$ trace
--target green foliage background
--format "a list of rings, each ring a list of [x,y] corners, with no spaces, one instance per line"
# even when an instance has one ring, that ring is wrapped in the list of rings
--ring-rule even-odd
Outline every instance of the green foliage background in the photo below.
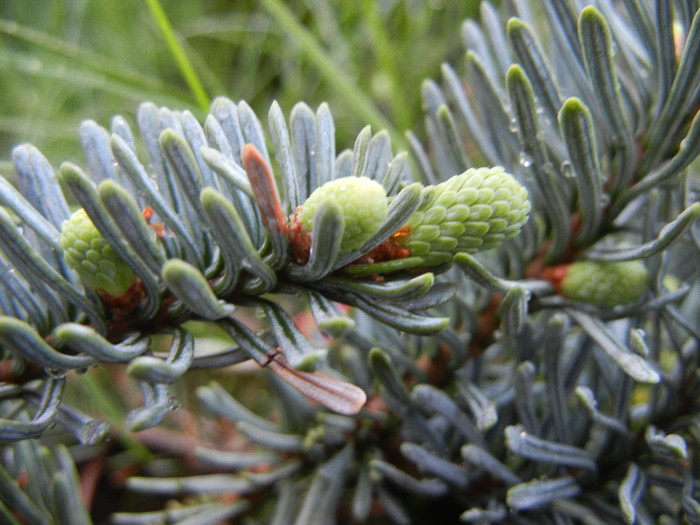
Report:
[[[395,140],[406,129],[421,129],[420,81],[437,75],[442,61],[456,61],[463,52],[458,29],[465,17],[477,15],[478,1],[457,2],[404,0],[344,2],[327,0],[165,1],[160,4],[207,95],[246,100],[258,114],[265,114],[272,100],[278,100],[285,112],[301,99],[314,106],[326,100],[333,111],[339,138],[352,137],[368,122],[376,129],[389,126]],[[174,108],[188,108],[201,118],[207,111],[189,88],[152,11],[153,1],[9,0],[0,3],[0,167],[6,175],[13,171],[8,161],[12,146],[22,142],[33,142],[52,163],[81,156],[76,130],[81,120],[91,118],[105,126],[114,113],[130,117],[140,102],[147,100]]]

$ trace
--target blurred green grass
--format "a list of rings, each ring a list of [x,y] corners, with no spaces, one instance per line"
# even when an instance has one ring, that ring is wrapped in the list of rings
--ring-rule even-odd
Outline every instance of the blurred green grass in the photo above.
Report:
[[[236,100],[245,99],[265,122],[270,102],[277,99],[286,113],[300,99],[314,107],[327,100],[335,118],[339,146],[351,147],[357,132],[369,122],[375,130],[385,126],[400,141],[406,129],[422,130],[420,83],[425,78],[438,76],[442,61],[459,63],[463,50],[459,29],[464,18],[478,16],[478,0],[362,0],[355,2],[324,0],[161,1],[160,5],[208,98],[224,95]],[[75,0],[5,0],[0,6],[0,173],[11,173],[11,147],[24,141],[37,145],[55,166],[66,159],[82,162],[78,136],[79,121],[90,118],[107,127],[113,114],[123,114],[131,123],[138,104],[145,100],[180,109],[189,109],[202,118],[205,114],[201,97],[194,96],[152,12],[147,1]]]

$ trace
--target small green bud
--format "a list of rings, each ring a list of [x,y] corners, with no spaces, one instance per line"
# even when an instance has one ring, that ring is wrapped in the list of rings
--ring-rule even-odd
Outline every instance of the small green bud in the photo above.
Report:
[[[438,185],[425,188],[426,199],[406,225],[411,228],[409,235],[401,242],[410,252],[412,256],[422,256],[429,267],[451,261],[453,255],[460,252],[474,253],[495,248],[505,240],[516,236],[527,221],[531,205],[526,188],[501,167],[481,168],[472,168]]]
[[[341,251],[345,252],[360,248],[379,228],[387,216],[387,200],[385,188],[379,183],[367,177],[356,177],[352,176],[333,180],[316,189],[302,205],[299,217],[304,232],[310,233],[313,225],[313,218],[318,207],[328,199],[334,200],[341,209],[345,227],[340,246]]]
[[[68,266],[77,272],[82,281],[98,292],[104,292],[112,296],[119,296],[126,292],[135,279],[133,272],[113,250],[91,221],[84,209],[80,209],[73,213],[69,219],[63,222],[59,242],[64,251],[64,258]]]
[[[580,261],[569,265],[568,269],[560,284],[560,293],[566,298],[607,308],[633,303],[640,299],[647,288],[649,281],[649,275],[645,266],[641,261],[633,261],[610,262],[594,261]]]

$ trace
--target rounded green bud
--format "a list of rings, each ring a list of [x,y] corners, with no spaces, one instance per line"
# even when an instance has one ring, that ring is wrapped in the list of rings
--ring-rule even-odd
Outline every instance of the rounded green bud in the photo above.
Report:
[[[69,219],[63,222],[60,237],[60,244],[64,251],[64,257],[66,264],[78,274],[82,281],[96,291],[106,293],[112,296],[119,296],[126,292],[135,279],[133,272],[113,250],[91,221],[84,209],[80,209],[73,213]]]
[[[385,189],[381,184],[367,177],[356,177],[352,176],[333,180],[316,189],[302,205],[299,217],[304,232],[310,233],[313,226],[313,219],[318,207],[328,200],[333,200],[340,208],[344,221],[344,231],[340,246],[340,251],[345,252],[360,248],[379,228],[387,216],[387,198]]]
[[[442,264],[451,260],[454,254],[461,252],[474,253],[495,248],[505,240],[516,236],[527,221],[531,206],[526,188],[501,167],[470,168],[469,170],[438,185],[425,188],[425,200],[406,225],[411,231],[401,242],[410,252],[412,256],[421,256],[428,266]]]
[[[569,265],[568,269],[560,284],[560,294],[569,299],[608,308],[633,303],[640,299],[647,288],[649,283],[649,275],[645,266],[641,261],[633,261],[610,262],[594,261],[580,261]]]

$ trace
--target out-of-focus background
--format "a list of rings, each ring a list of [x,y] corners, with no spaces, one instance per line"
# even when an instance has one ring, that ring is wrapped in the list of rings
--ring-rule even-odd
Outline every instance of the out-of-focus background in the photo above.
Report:
[[[146,99],[173,108],[189,109],[202,118],[205,114],[204,97],[193,94],[167,41],[168,36],[155,12],[161,7],[178,43],[182,46],[208,99],[222,94],[236,100],[245,99],[264,121],[270,103],[276,99],[286,113],[300,99],[314,107],[327,100],[336,119],[339,147],[351,147],[356,133],[368,123],[375,129],[390,127],[394,137],[402,137],[405,129],[421,129],[420,81],[438,75],[442,61],[459,64],[463,48],[459,29],[464,18],[478,16],[478,1],[421,0],[363,0],[355,2],[324,0],[207,0],[203,1],[153,0],[115,2],[108,0],[5,0],[0,3],[0,173],[11,174],[11,147],[20,142],[33,142],[55,166],[65,159],[82,161],[77,131],[80,121],[90,118],[107,127],[112,115],[121,114],[131,122],[138,104]]]

